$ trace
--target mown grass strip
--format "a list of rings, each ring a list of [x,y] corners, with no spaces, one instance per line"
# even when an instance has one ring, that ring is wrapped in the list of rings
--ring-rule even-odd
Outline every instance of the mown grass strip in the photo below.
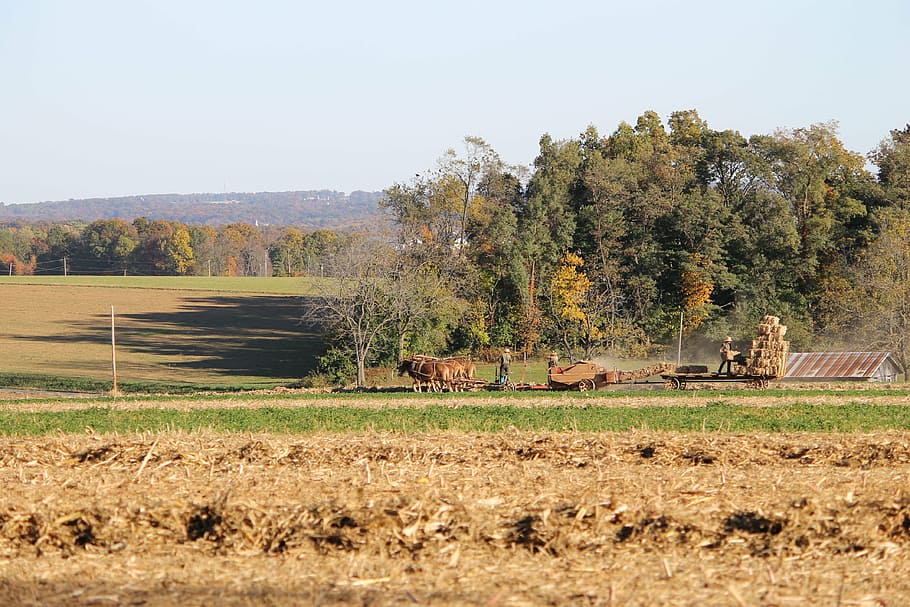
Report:
[[[420,432],[448,430],[462,432],[499,432],[511,429],[546,431],[618,432],[639,429],[691,432],[705,431],[752,432],[848,432],[910,429],[910,406],[878,405],[851,403],[835,406],[799,405],[758,408],[719,403],[703,407],[657,407],[635,408],[599,407],[562,407],[520,408],[504,406],[462,406],[457,408],[438,406],[415,408],[365,409],[345,407],[323,407],[175,410],[162,408],[127,411],[98,407],[77,410],[35,413],[0,412],[0,435],[41,435],[53,433],[80,433],[89,428],[98,433],[126,433],[139,431],[194,430],[206,429],[222,432],[261,432],[295,434],[377,431]]]

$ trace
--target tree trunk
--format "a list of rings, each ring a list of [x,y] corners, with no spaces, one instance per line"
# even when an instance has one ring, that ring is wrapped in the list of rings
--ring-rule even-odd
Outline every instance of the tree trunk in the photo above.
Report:
[[[365,387],[366,383],[365,374],[365,364],[362,356],[358,353],[357,360],[357,378],[356,383],[357,387]]]
[[[405,347],[405,332],[399,332],[398,347],[398,362],[404,361],[405,355],[404,349]]]
[[[366,361],[366,355],[369,348],[363,344],[358,344],[355,349],[356,365],[357,369],[356,386],[359,387],[365,387],[366,385],[365,369]]]

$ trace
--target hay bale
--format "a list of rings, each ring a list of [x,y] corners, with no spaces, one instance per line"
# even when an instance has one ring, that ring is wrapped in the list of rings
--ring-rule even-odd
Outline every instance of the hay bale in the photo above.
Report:
[[[786,325],[781,325],[778,317],[768,315],[764,317],[762,322],[758,326],[758,338],[753,340],[745,368],[745,374],[765,377],[771,379],[782,377],[785,373],[787,358],[789,350],[789,343],[783,339],[787,329]]]

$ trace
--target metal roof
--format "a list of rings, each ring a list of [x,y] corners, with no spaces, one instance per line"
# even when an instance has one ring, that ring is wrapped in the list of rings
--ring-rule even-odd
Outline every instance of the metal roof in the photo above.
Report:
[[[886,352],[809,352],[807,353],[793,353],[789,355],[785,378],[821,378],[868,379],[872,377],[880,366],[890,359],[890,353]],[[896,365],[891,361],[892,367]]]

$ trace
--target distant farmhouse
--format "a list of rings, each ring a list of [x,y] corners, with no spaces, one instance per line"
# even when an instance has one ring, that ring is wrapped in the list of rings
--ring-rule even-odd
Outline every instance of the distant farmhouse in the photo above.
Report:
[[[895,382],[902,371],[889,352],[808,352],[806,353],[793,353],[789,355],[784,381],[850,381]]]

